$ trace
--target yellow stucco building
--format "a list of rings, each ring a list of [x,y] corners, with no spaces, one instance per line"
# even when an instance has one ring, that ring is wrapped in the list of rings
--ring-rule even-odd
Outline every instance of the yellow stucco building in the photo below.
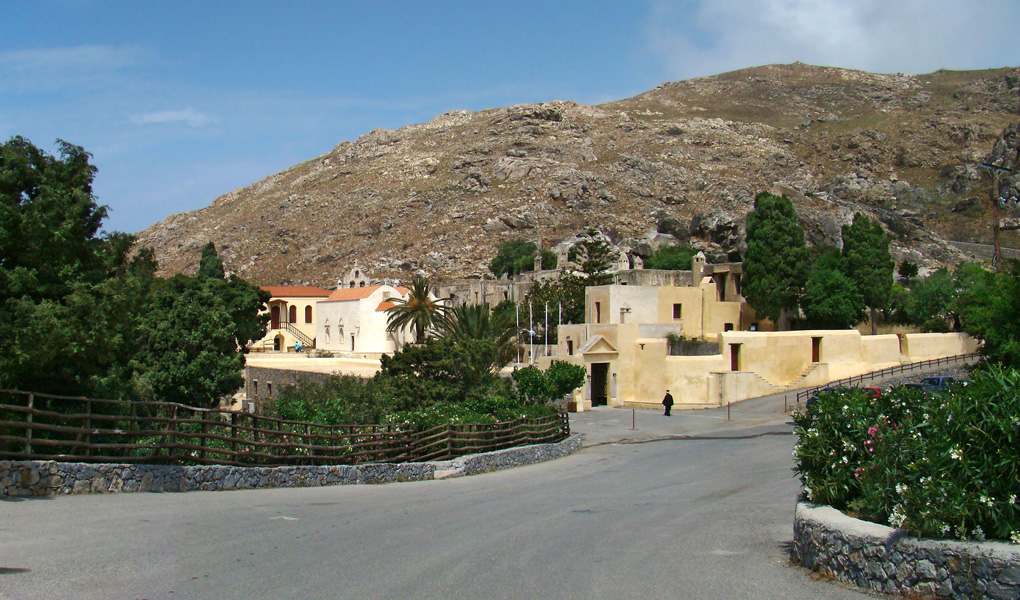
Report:
[[[703,277],[697,287],[662,287],[610,285],[586,289],[586,323],[561,326],[555,356],[538,361],[545,367],[555,358],[583,366],[589,374],[580,406],[604,405],[658,408],[666,389],[670,390],[679,409],[716,407],[740,400],[820,384],[905,363],[974,352],[978,342],[964,334],[919,334],[863,336],[857,330],[772,331],[770,322],[758,323],[750,306],[720,277]],[[675,344],[672,352],[668,337],[703,338],[699,355],[680,355]]]
[[[279,352],[293,352],[299,343],[304,348],[315,347],[317,307],[318,302],[329,297],[331,291],[320,288],[307,286],[264,286],[260,288],[272,294],[267,306],[270,316],[270,322],[265,336],[251,345],[252,350],[258,352],[274,351]]]

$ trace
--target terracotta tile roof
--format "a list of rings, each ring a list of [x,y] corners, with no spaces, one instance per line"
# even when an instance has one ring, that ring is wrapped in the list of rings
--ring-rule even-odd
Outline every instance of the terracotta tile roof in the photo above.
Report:
[[[383,301],[377,306],[376,311],[385,311],[395,306],[395,303],[388,299]]]
[[[336,301],[341,301],[360,300],[368,297],[382,286],[378,285],[352,288],[344,288],[338,289],[329,294],[327,301],[331,302]]]
[[[308,286],[261,286],[261,289],[268,291],[274,297],[327,297],[331,294],[331,290]]]

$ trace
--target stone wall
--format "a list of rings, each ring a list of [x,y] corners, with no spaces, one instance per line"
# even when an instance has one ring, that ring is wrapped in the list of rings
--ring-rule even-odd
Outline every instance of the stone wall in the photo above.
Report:
[[[794,556],[808,568],[867,589],[889,593],[960,599],[985,598],[996,600],[1017,600],[1020,596],[1020,547],[1003,543],[923,540],[905,536],[902,531],[852,518],[830,507],[798,502],[794,521]]]
[[[149,492],[181,492],[201,490],[222,490],[364,484],[428,480],[487,472],[555,459],[578,450],[581,444],[577,435],[555,444],[540,444],[462,457],[455,460],[422,463],[268,467],[142,465],[77,463],[46,461],[0,461],[0,496],[45,496],[61,494]]]
[[[331,374],[306,371],[247,366],[244,373],[245,381],[245,393],[246,399],[257,403],[275,399],[279,391],[284,387],[302,382],[311,381],[320,384],[329,378]],[[242,410],[248,410],[249,406],[244,406]]]

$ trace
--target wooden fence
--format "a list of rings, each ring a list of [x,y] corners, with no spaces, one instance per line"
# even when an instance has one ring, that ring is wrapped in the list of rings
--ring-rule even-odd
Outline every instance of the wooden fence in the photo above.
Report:
[[[0,390],[0,459],[163,464],[207,464],[251,466],[355,464],[369,462],[415,462],[445,459],[529,444],[557,442],[569,437],[569,419],[563,412],[545,417],[484,424],[445,425],[418,432],[406,424],[372,425],[327,425],[290,421],[248,413],[196,408],[174,403],[108,400]]]
[[[912,372],[920,370],[926,370],[933,366],[947,365],[978,358],[982,355],[975,353],[956,355],[890,367],[880,370],[846,378],[809,388],[802,389],[797,393],[796,402],[800,404],[822,389],[837,387],[857,387],[864,383],[893,375]]]

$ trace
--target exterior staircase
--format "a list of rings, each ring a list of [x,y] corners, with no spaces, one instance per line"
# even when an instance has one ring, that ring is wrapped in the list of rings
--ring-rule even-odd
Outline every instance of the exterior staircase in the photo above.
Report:
[[[281,327],[285,329],[290,333],[307,348],[313,348],[315,344],[313,339],[309,337],[291,324],[289,323],[283,323]]]

